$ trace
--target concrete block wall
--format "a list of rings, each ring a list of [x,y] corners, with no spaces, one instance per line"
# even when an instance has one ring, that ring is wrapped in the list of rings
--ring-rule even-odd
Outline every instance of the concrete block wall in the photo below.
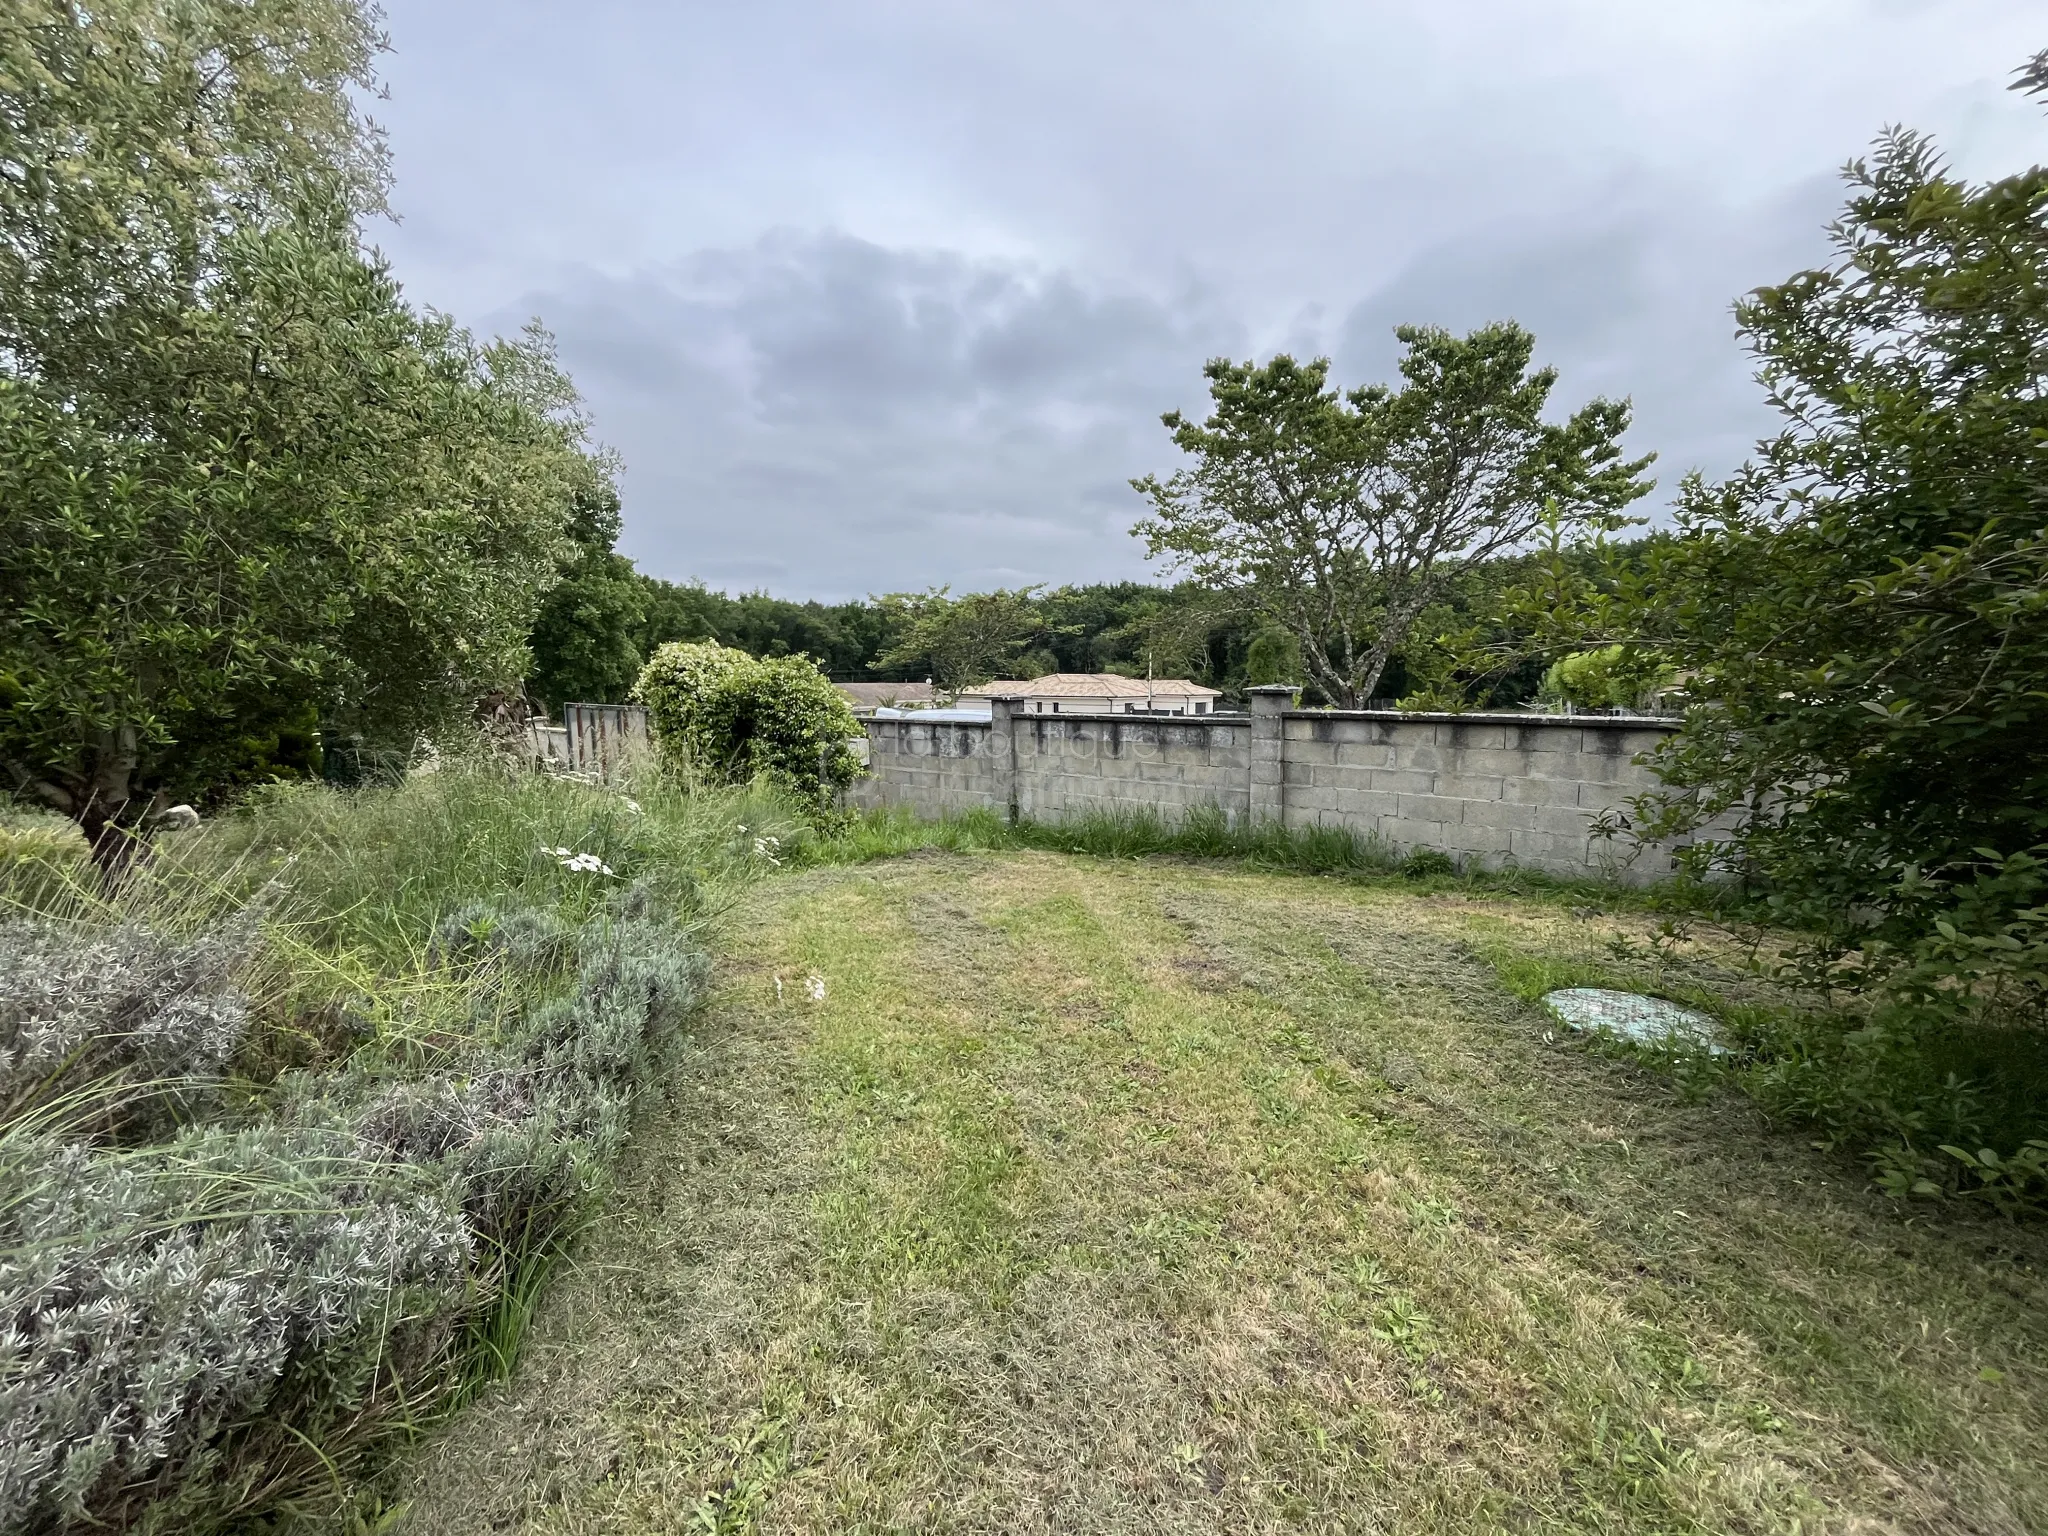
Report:
[[[903,806],[923,817],[936,818],[977,808],[1007,805],[1007,794],[1001,793],[990,743],[991,725],[985,722],[890,720],[868,720],[869,776],[856,782],[846,797],[849,804],[862,808]]]
[[[1018,716],[1008,725],[1015,748],[1015,805],[1020,816],[1053,822],[1091,812],[1148,808],[1173,821],[1197,806],[1219,806],[1232,826],[1248,813],[1249,722],[1242,719],[1134,719],[1128,716],[1030,716]]]
[[[1007,815],[1053,822],[1098,811],[1149,808],[1172,821],[1196,806],[1218,806],[1229,820],[1280,821],[1291,828],[1333,824],[1375,835],[1399,853],[1426,847],[1490,867],[1511,863],[1561,875],[1608,875],[1639,884],[1670,873],[1668,855],[1593,834],[1603,813],[1626,814],[1629,800],[1659,782],[1644,758],[1677,727],[1674,722],[1633,718],[1291,710],[1288,689],[1254,690],[1251,716],[1167,719],[1104,715],[1011,716],[1009,701],[996,700],[989,722],[869,721],[870,774],[848,796],[856,806],[902,805],[929,817],[985,806]]]
[[[1669,855],[1593,833],[1602,813],[1627,814],[1629,800],[1659,783],[1644,759],[1676,728],[1672,722],[1606,717],[1539,717],[1523,715],[1445,715],[1317,711],[1284,714],[1281,801],[1287,826],[1340,825],[1377,836],[1400,851],[1428,847],[1491,867],[1511,863],[1560,875],[1610,874],[1640,884],[1672,871]]]

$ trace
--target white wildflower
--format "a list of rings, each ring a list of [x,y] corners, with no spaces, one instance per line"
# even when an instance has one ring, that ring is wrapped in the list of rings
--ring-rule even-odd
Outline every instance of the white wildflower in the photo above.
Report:
[[[616,872],[595,853],[578,853],[565,847],[543,851],[551,852],[565,870],[578,873],[600,873],[606,876],[613,876]]]
[[[630,797],[624,797],[624,803],[629,811],[634,814],[643,814],[643,809],[639,802]]]
[[[773,977],[774,990],[777,1002],[780,1003],[783,999],[783,981],[779,974]]]
[[[813,973],[806,978],[805,986],[807,993],[814,1002],[822,1002],[826,995],[826,984],[822,976]]]
[[[756,856],[773,865],[780,865],[779,851],[781,844],[779,838],[772,835],[759,835],[754,840],[754,852]]]

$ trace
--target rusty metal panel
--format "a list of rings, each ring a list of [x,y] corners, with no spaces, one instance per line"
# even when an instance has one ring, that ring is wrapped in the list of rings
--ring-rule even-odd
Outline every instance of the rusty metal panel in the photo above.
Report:
[[[606,774],[620,769],[630,759],[645,752],[650,743],[648,712],[644,706],[583,703],[573,702],[563,706],[563,728],[567,734],[569,763],[573,771]]]

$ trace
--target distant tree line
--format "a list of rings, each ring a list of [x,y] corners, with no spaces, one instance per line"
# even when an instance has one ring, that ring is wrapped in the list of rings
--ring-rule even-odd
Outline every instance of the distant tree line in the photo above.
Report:
[[[546,599],[532,635],[528,695],[552,712],[570,701],[625,701],[643,664],[665,643],[710,641],[762,658],[805,654],[835,681],[934,681],[949,688],[1057,671],[1186,677],[1238,696],[1251,684],[1306,681],[1299,643],[1289,632],[1244,603],[1223,600],[1202,584],[1101,583],[953,596],[944,589],[831,603],[780,598],[761,591],[733,594],[644,575],[611,549],[619,511],[606,486],[604,505],[579,509],[578,550],[565,564],[563,580]],[[1513,635],[1498,617],[1499,593],[1527,575],[1535,556],[1515,554],[1449,570],[1404,639],[1385,658],[1375,698],[1429,700],[1451,690],[1478,707],[1508,707],[1537,697],[1547,663],[1533,652],[1500,662]],[[1476,639],[1495,648],[1473,666],[1469,649]],[[1331,701],[1311,682],[1303,692],[1311,704]]]

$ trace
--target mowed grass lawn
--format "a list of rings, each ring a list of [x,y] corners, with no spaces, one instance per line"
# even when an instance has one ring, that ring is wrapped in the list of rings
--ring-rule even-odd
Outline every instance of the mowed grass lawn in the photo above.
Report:
[[[1595,975],[1652,930],[1647,918],[1541,903],[1195,865],[1015,855],[926,855],[769,881],[726,925],[719,997],[573,1268],[557,1274],[516,1371],[408,1467],[397,1529],[414,1532],[2017,1531],[2048,1529],[2048,1296],[2040,1237],[1990,1218],[1909,1219],[1799,1132],[1770,1129],[1729,1089],[1687,1093],[1669,1076],[1563,1038],[1503,981],[1542,963]],[[1691,944],[1666,977],[1740,995],[1740,970],[1709,941]]]

